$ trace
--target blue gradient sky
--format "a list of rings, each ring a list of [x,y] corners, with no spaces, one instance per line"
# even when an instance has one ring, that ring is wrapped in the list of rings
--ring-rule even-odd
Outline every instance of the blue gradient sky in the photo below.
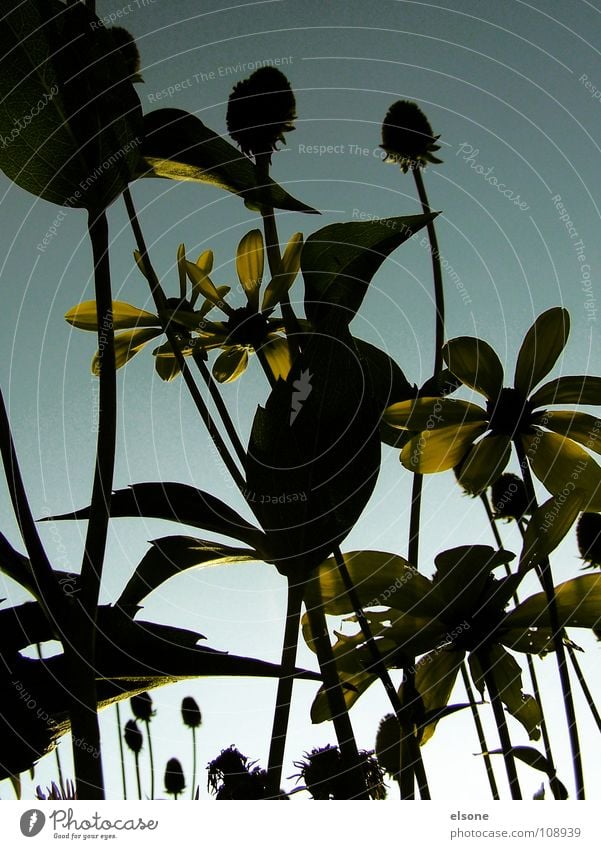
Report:
[[[390,104],[400,98],[418,101],[440,138],[442,165],[429,167],[424,174],[432,205],[442,211],[437,223],[441,254],[446,262],[447,336],[478,335],[492,344],[512,377],[517,349],[533,318],[549,306],[564,305],[571,314],[572,332],[564,358],[553,374],[600,373],[601,261],[599,174],[601,170],[601,7],[598,0],[424,3],[399,1],[281,0],[224,6],[220,2],[98,0],[98,15],[113,15],[137,37],[145,83],[137,87],[144,111],[171,106],[192,111],[217,132],[225,133],[225,108],[232,85],[247,74],[245,64],[279,59],[296,93],[298,120],[285,150],[274,157],[273,176],[301,199],[322,211],[321,219],[287,212],[280,216],[280,238],[358,216],[412,214],[419,210],[411,177],[380,161],[380,124]],[[69,209],[45,251],[36,249],[61,210],[14,187],[1,175],[0,374],[35,515],[66,511],[89,501],[95,443],[94,410],[97,388],[88,366],[94,350],[94,336],[70,328],[62,317],[70,306],[93,295],[84,212]],[[247,509],[211,449],[181,381],[164,385],[154,376],[149,348],[119,373],[120,411],[116,487],[143,480],[179,480],[208,489],[247,515]],[[149,599],[144,614],[159,621],[199,629],[211,646],[276,661],[279,656],[285,600],[284,580],[270,566],[252,565],[201,571],[171,581]],[[210,247],[215,251],[217,283],[235,282],[234,258],[237,241],[258,222],[239,200],[210,187],[151,180],[132,186],[152,258],[168,294],[177,294],[176,246],[183,241],[191,257]],[[430,258],[419,237],[397,251],[379,272],[353,325],[355,334],[385,348],[401,365],[410,381],[420,384],[432,373],[433,317]],[[156,750],[158,764],[176,755],[188,766],[188,741],[178,723],[181,697],[193,693],[204,712],[200,764],[233,742],[251,757],[266,760],[275,687],[271,682],[205,680],[181,684],[157,693]],[[493,542],[478,504],[462,496],[450,473],[426,479],[421,569],[429,574],[434,553],[454,545]],[[458,716],[445,720],[423,753],[435,798],[487,798],[483,766],[472,755],[478,744],[468,719]],[[386,449],[376,492],[344,549],[373,548],[406,554],[410,476],[400,468],[395,451]],[[167,523],[119,520],[111,531],[102,599],[114,600],[152,539],[175,531]],[[114,296],[149,309],[147,285],[132,261],[133,240],[121,201],[109,210]],[[292,760],[314,745],[334,741],[333,728],[309,725],[308,711],[315,685],[301,682],[294,704],[285,775],[293,774]],[[268,396],[265,380],[254,362],[244,378],[223,391],[245,441],[256,405]],[[375,684],[352,712],[360,747],[372,748],[377,723],[389,707]],[[57,533],[41,527],[50,557],[67,556],[60,568],[80,569],[83,526],[63,524]],[[541,664],[559,761],[565,763],[567,742],[559,711],[553,658]],[[556,579],[572,578],[581,567],[571,537],[554,557]],[[587,635],[573,634],[587,651],[581,662],[599,693],[598,649]],[[113,717],[103,720],[107,738],[109,795],[121,792],[114,757]],[[601,795],[598,752],[585,763],[591,798]],[[3,482],[0,487],[4,531],[18,544]],[[521,770],[526,798],[540,786],[538,774]],[[580,699],[583,736],[598,740]],[[0,595],[21,598],[16,588],[0,578]],[[40,776],[54,777],[54,760],[40,765]],[[517,552],[520,544],[508,530],[506,547]],[[331,146],[322,156],[307,150],[317,145]],[[517,742],[527,742],[519,726],[512,727]],[[505,186],[506,195],[492,184],[492,175]],[[291,296],[303,299],[300,279]],[[569,785],[570,770],[563,768],[559,776]],[[460,763],[461,781],[448,768]],[[302,662],[313,663],[312,656],[301,650]]]

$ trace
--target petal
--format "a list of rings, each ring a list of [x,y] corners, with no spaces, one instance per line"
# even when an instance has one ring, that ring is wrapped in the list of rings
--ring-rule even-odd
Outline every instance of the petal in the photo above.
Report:
[[[592,512],[601,511],[601,468],[591,456],[572,440],[554,433],[538,431],[535,434],[521,437],[529,461],[536,476],[553,495],[567,494],[577,489],[587,493],[588,505],[583,509]]]
[[[421,658],[416,665],[415,678],[415,688],[420,695],[425,713],[431,713],[446,706],[450,698],[462,663],[465,656],[464,651],[434,649],[434,651]],[[420,745],[424,745],[433,735],[437,724],[437,720],[426,725],[420,740]]]
[[[121,367],[140,351],[150,340],[162,334],[162,329],[146,329],[127,331],[121,333],[115,337],[115,365],[117,369]],[[99,375],[99,367],[98,352],[95,353],[92,363],[92,374]]]
[[[196,265],[205,275],[209,275],[213,269],[214,259],[214,255],[212,250],[207,250],[200,254],[196,261]]]
[[[550,381],[538,390],[531,398],[531,403],[534,408],[560,403],[597,405],[601,405],[601,377],[589,376],[565,376]]]
[[[215,307],[215,303],[206,298],[197,314],[201,319],[205,316]],[[226,285],[216,287],[216,290],[221,299],[224,299],[227,294],[231,291],[231,287]]]
[[[514,384],[524,397],[528,396],[533,388],[549,373],[566,345],[570,329],[570,319],[567,310],[557,307],[548,310],[538,317],[526,334],[518,355],[515,373]]]
[[[261,311],[267,311],[276,305],[286,295],[293,284],[300,267],[300,258],[303,245],[303,237],[301,233],[296,233],[291,238],[282,257],[278,271],[266,288],[263,298]]]
[[[568,411],[545,411],[543,416],[536,423],[546,428],[582,444],[588,449],[601,453],[601,419],[585,413]]]
[[[136,264],[143,275],[149,280],[149,275],[148,275],[142,259],[140,251],[134,250],[133,254]]]
[[[472,442],[487,429],[486,424],[475,423],[471,424],[447,427],[437,430],[423,431],[411,439],[403,448],[401,452],[401,463],[409,470],[418,473],[425,474],[444,471],[457,465],[465,456]]]
[[[557,611],[562,626],[591,628],[598,627],[601,620],[601,573],[582,575],[562,583],[555,587],[554,593]],[[524,627],[549,627],[550,621],[547,596],[543,591],[526,599],[505,617],[503,624],[509,628]]]
[[[241,346],[232,346],[223,351],[214,363],[212,371],[214,378],[220,383],[231,382],[235,380],[245,371],[248,361],[248,352],[246,348]]]
[[[113,329],[117,330],[138,327],[156,327],[159,322],[157,315],[139,309],[125,302],[112,301],[113,315]],[[90,331],[97,331],[98,327],[96,301],[85,301],[70,309],[65,315],[66,321],[77,328]]]
[[[443,355],[451,372],[467,386],[479,392],[489,399],[497,397],[503,385],[503,368],[497,355],[488,343],[473,337],[458,337],[449,341],[443,348]]]
[[[392,405],[385,410],[383,417],[385,422],[394,427],[415,431],[429,430],[463,424],[467,422],[484,422],[487,417],[486,411],[477,405],[464,401],[438,397],[421,397],[400,402]]]
[[[554,495],[534,511],[526,529],[520,561],[520,570],[523,571],[537,565],[555,550],[571,528],[581,511],[585,509],[588,499],[586,493],[578,489],[562,494]]]
[[[281,379],[285,380],[289,373],[291,366],[290,352],[287,340],[280,336],[269,334],[268,339],[260,349],[265,356],[275,380]]]
[[[506,435],[493,436],[488,434],[480,442],[473,446],[462,465],[457,479],[460,484],[470,495],[478,495],[494,483],[504,470],[509,461],[511,453],[511,438]]]
[[[172,380],[180,374],[180,368],[175,356],[171,355],[171,357],[167,356],[155,356],[155,370],[162,380],[168,382]]]
[[[195,295],[200,294],[227,314],[231,315],[233,311],[229,305],[222,298],[218,290],[204,270],[194,263],[186,261],[186,269],[193,286]]]
[[[248,302],[256,312],[259,307],[259,290],[263,275],[264,263],[264,252],[263,237],[260,231],[256,229],[246,234],[240,242],[237,249],[236,264],[237,271],[240,282],[246,294]]]

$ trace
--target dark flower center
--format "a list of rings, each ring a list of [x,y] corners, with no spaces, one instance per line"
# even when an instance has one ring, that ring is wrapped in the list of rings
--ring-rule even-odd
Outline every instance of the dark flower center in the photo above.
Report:
[[[226,326],[228,330],[227,345],[239,345],[252,348],[256,350],[262,346],[267,334],[269,325],[265,316],[255,311],[251,306],[247,305],[234,311],[227,321]]]
[[[189,301],[185,298],[181,299],[176,297],[167,298],[166,305],[169,310],[182,312],[193,313],[194,311]],[[175,318],[171,318],[170,323],[171,327],[174,332],[183,336],[186,341],[190,338],[190,333],[188,328],[184,325],[178,322]]]
[[[532,405],[519,391],[513,388],[503,388],[496,399],[491,399],[487,404],[487,411],[489,418],[491,431],[496,435],[506,435],[512,438],[519,433],[530,432],[531,426]]]

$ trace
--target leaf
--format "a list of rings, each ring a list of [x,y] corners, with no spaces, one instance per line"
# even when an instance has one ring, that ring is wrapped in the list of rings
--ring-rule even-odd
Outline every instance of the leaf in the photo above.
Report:
[[[185,484],[166,482],[147,482],[132,485],[126,489],[115,491],[111,498],[111,518],[136,517],[154,518],[174,521],[217,533],[243,541],[264,554],[266,550],[266,542],[264,534],[250,524],[229,507],[213,495]],[[77,520],[89,518],[89,507],[57,516],[47,517],[41,521]]]
[[[589,405],[597,406],[601,404],[601,377],[589,376],[563,376],[548,382],[532,396],[531,403],[533,408],[562,403]]]
[[[152,541],[150,550],[143,557],[116,603],[122,609],[136,608],[148,594],[178,573],[199,566],[205,567],[244,562],[256,561],[261,559],[257,552],[247,549],[234,548],[205,540],[182,536],[170,536]]]
[[[546,773],[549,778],[550,787],[556,800],[566,800],[568,797],[568,792],[564,785],[557,779],[554,767],[542,753],[532,747],[522,746],[511,746],[508,751],[516,758],[527,764],[534,769]],[[544,799],[544,788],[541,784],[542,794],[540,790],[534,795],[533,799]],[[503,749],[489,750],[488,755],[499,754],[504,754]]]
[[[570,320],[569,313],[563,308],[556,307],[548,310],[538,317],[526,334],[518,355],[515,372],[514,383],[515,387],[524,397],[528,397],[532,389],[550,372],[566,345],[570,329]]]
[[[301,267],[305,283],[305,311],[307,317],[317,329],[340,322],[344,325],[348,325],[360,307],[371,280],[385,258],[404,242],[435,218],[437,213],[385,219],[366,222],[348,222],[329,225],[312,234],[305,242],[301,256]]]
[[[240,195],[254,208],[259,208],[263,205],[298,212],[315,213],[315,210],[288,194],[284,189],[272,180],[259,178],[255,165],[232,145],[203,124],[196,116],[179,109],[158,109],[144,116],[145,141],[141,150],[147,169],[139,176],[152,177],[163,177],[176,180],[203,182]]]
[[[3,47],[0,65],[0,129],[9,142],[0,149],[0,166],[16,184],[38,196],[63,206],[102,209],[121,193],[137,169],[142,118],[139,100],[130,81],[118,44],[112,33],[80,3],[67,5],[53,1],[21,0],[18,5],[3,0],[0,9],[0,39]]]
[[[573,627],[596,628],[601,620],[601,572],[579,576],[556,586],[554,595],[560,624],[564,627]],[[543,591],[526,599],[504,618],[503,626],[508,628],[525,627],[550,628],[550,620],[546,595]]]
[[[503,387],[503,368],[497,355],[490,345],[484,341],[474,337],[458,337],[449,341],[443,348],[443,356],[451,372],[467,386],[482,394],[489,400],[496,398]]]
[[[366,385],[366,375],[353,347],[351,335],[339,339],[327,335],[311,334],[286,381],[279,380],[273,389],[264,408],[258,407],[252,428],[247,459],[247,484],[258,519],[268,534],[278,568],[283,574],[306,578],[309,572],[320,564],[346,536],[357,521],[371,494],[379,471],[380,445],[378,431],[379,411]]]

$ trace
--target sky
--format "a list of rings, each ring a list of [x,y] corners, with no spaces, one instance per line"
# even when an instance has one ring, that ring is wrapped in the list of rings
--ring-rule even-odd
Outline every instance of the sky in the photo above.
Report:
[[[189,110],[219,134],[226,134],[225,111],[231,88],[260,62],[279,64],[295,91],[298,119],[284,149],[274,157],[272,175],[292,193],[321,212],[321,217],[282,212],[279,222],[281,240],[336,222],[419,212],[412,176],[381,162],[380,125],[390,105],[401,98],[418,102],[440,139],[442,165],[429,166],[423,173],[432,206],[438,210],[437,231],[445,273],[447,336],[478,335],[495,347],[510,379],[521,340],[536,316],[553,305],[569,309],[572,331],[564,356],[552,374],[600,374],[601,262],[599,173],[601,162],[601,6],[597,0],[424,3],[407,0],[271,0],[249,3],[98,0],[97,15],[132,31],[140,50],[144,83],[136,87],[145,113],[163,107]],[[35,516],[61,513],[88,503],[93,469],[97,384],[88,367],[95,348],[93,336],[71,328],[62,317],[69,308],[94,296],[84,212],[63,209],[28,194],[0,175],[0,294],[0,375]],[[115,487],[145,480],[181,480],[211,491],[246,516],[250,514],[209,444],[181,381],[163,385],[154,374],[148,349],[119,374],[119,421]],[[202,631],[213,648],[278,661],[285,608],[285,582],[271,566],[254,564],[199,571],[172,580],[146,601],[145,618]],[[190,258],[209,248],[215,251],[215,283],[233,283],[236,244],[258,221],[236,197],[204,185],[147,179],[131,187],[152,259],[168,295],[177,293],[176,248],[183,241]],[[155,756],[160,764],[175,755],[189,768],[189,742],[178,722],[181,697],[193,694],[202,708],[201,765],[231,744],[266,764],[275,686],[271,681],[202,679],[156,691]],[[394,356],[412,383],[422,384],[432,373],[434,316],[429,252],[417,238],[394,253],[375,277],[352,331]],[[434,554],[451,546],[493,542],[479,505],[461,494],[449,472],[426,479],[420,569],[431,575]],[[435,799],[489,798],[470,719],[459,714],[444,721],[423,751]],[[393,449],[385,448],[377,489],[342,550],[369,548],[406,554],[410,480]],[[151,540],[175,532],[173,524],[117,519],[111,529],[101,597],[107,604],[117,597]],[[147,286],[132,259],[134,243],[121,200],[109,209],[114,297],[151,310]],[[284,776],[306,750],[335,740],[329,725],[311,726],[308,713],[316,685],[300,681],[295,690]],[[264,403],[269,390],[256,362],[242,379],[222,391],[245,442],[257,403]],[[66,523],[57,528],[39,527],[51,558],[67,557],[60,567],[79,571],[84,524]],[[372,749],[378,721],[390,708],[376,683],[351,712],[360,747]],[[554,659],[539,664],[559,762],[566,764],[567,740],[558,708]],[[114,715],[107,711],[102,720],[109,797],[121,793],[116,764]],[[581,568],[572,533],[552,559],[557,581],[576,576]],[[598,647],[589,635],[576,633],[590,685],[599,694]],[[584,759],[589,796],[601,796],[601,777],[597,756]],[[0,486],[3,531],[20,546],[3,482]],[[542,777],[524,767],[520,769],[526,798],[538,788]],[[599,739],[578,694],[584,740]],[[26,596],[7,580],[0,578],[0,596],[17,601]],[[36,782],[56,777],[55,761],[49,757],[36,771]],[[512,529],[502,526],[506,549],[520,551]],[[313,666],[313,656],[301,646],[300,662]],[[518,726],[511,725],[517,742],[528,742]],[[290,296],[302,301],[300,278]],[[460,782],[448,764],[461,764]],[[569,765],[559,775],[571,784]]]

